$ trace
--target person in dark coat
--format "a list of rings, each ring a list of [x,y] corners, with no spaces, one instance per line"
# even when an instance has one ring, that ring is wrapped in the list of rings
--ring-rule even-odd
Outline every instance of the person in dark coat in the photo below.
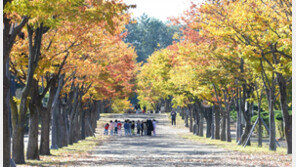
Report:
[[[147,120],[147,135],[150,136],[151,136],[153,129],[153,124],[151,120],[149,120],[151,119]]]
[[[173,110],[171,113],[171,119],[172,125],[175,125],[176,127],[176,112]]]

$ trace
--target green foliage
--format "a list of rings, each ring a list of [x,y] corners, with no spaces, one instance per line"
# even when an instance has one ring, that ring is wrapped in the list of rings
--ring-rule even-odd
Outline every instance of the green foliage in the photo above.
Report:
[[[283,138],[284,136],[283,122],[283,118],[282,111],[280,110],[274,110],[275,118],[276,133],[276,137],[279,138]],[[262,111],[261,114],[261,116],[268,127],[269,127],[269,112],[267,111]],[[258,116],[258,112],[255,112],[253,117],[251,119],[252,123],[256,123],[255,122]],[[267,136],[268,133],[264,127],[262,127],[263,132],[263,136]],[[256,134],[258,131],[258,126],[256,126],[255,131]],[[289,110],[289,113],[292,114],[292,110]]]
[[[130,109],[131,105],[129,100],[126,98],[124,99],[114,99],[112,102],[112,108],[113,112],[118,113],[124,113],[124,110]]]
[[[128,30],[128,34],[124,41],[132,44],[135,48],[138,55],[137,60],[139,62],[146,62],[146,60],[155,50],[159,49],[164,48],[172,44],[173,40],[173,37],[175,33],[180,33],[179,28],[178,26],[168,26],[164,23],[161,21],[154,18],[149,18],[147,15],[143,14],[142,16],[138,18],[138,20],[136,24],[131,23],[126,26],[127,30]]]
[[[230,116],[232,120],[236,121],[237,119],[237,111],[235,110],[231,110],[230,112]]]

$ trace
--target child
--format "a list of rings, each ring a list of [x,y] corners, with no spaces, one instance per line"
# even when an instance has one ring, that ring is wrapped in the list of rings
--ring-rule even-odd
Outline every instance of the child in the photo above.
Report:
[[[113,136],[113,131],[114,125],[112,120],[111,119],[109,128],[110,132],[110,135]]]
[[[108,131],[109,125],[107,122],[104,127],[104,135],[108,135]]]
[[[136,125],[137,129],[137,136],[141,135],[140,134],[141,124],[139,120],[138,120]]]
[[[128,131],[128,125],[129,127],[127,120],[125,120],[124,127],[125,132],[125,136],[128,136],[129,132]]]
[[[136,122],[132,121],[131,126],[132,135],[134,136],[135,134],[135,130],[134,132],[135,128],[135,123]]]
[[[118,136],[121,136],[122,135],[121,130],[122,125],[120,121],[119,120],[117,124]]]
[[[156,136],[156,120],[154,118],[152,124],[153,122],[153,136]]]

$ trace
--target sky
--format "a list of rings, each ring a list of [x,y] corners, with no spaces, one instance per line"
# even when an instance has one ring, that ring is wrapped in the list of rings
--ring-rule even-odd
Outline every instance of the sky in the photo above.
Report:
[[[154,17],[163,21],[167,21],[167,17],[171,17],[172,16],[177,17],[181,15],[185,10],[189,9],[191,2],[190,0],[122,0],[128,4],[136,4],[138,8],[134,9],[130,9],[130,12],[133,13],[132,17],[138,17],[145,13],[150,17]],[[196,0],[193,2],[197,2],[202,0]]]

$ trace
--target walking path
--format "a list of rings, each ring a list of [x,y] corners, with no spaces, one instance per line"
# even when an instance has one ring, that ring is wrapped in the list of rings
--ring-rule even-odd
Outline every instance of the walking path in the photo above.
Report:
[[[107,117],[103,117],[102,121],[106,121],[118,119],[122,121],[125,119],[135,120],[142,119],[153,118],[158,121],[157,128],[157,136],[145,136],[123,137],[113,136],[92,152],[92,156],[97,160],[91,165],[100,166],[175,166],[282,166],[283,164],[276,163],[277,159],[271,160],[269,156],[267,162],[264,156],[260,157],[247,155],[239,152],[230,151],[211,145],[202,144],[182,138],[179,134],[186,134],[188,130],[175,128],[169,124],[167,116],[163,114],[161,115],[157,114],[145,115],[133,115],[120,114]]]

